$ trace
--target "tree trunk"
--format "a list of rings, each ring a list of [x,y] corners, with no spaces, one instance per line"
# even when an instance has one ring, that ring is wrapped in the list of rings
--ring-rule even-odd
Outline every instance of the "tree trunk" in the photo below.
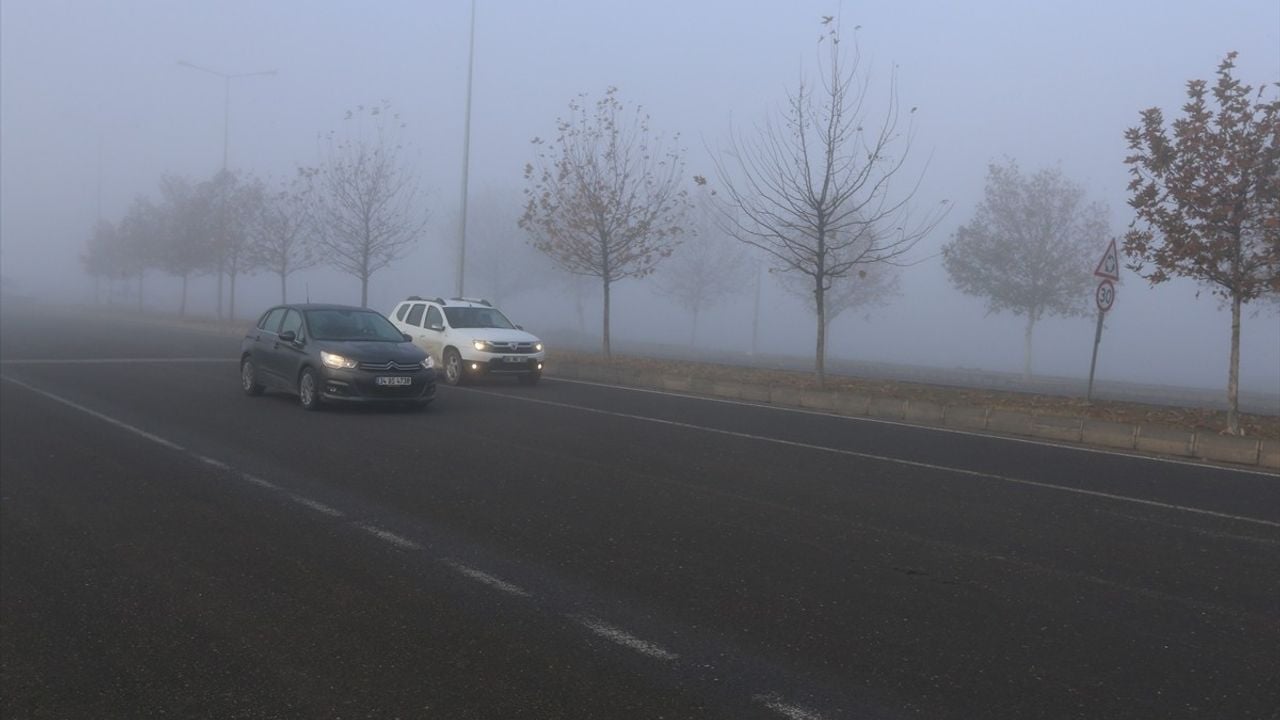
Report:
[[[819,386],[825,386],[826,319],[825,294],[822,285],[823,279],[819,277],[816,281],[815,296],[815,304],[817,316],[817,332],[815,368]]]
[[[361,278],[361,307],[368,308],[368,285],[369,279],[368,275],[363,275]]]
[[[182,281],[181,302],[180,300],[179,317],[181,318],[185,318],[186,314],[188,294],[188,273],[183,273],[181,276]]]
[[[1239,375],[1240,341],[1242,302],[1238,294],[1232,298],[1232,325],[1228,383],[1228,432],[1234,435],[1241,435],[1239,411]]]
[[[697,335],[698,321],[700,309],[698,305],[695,305],[692,310],[692,320],[689,341],[689,345],[691,348],[695,346]]]
[[[603,333],[602,346],[604,355],[608,358],[611,358],[610,326],[610,283],[607,277],[603,281]]]
[[[281,298],[281,303],[283,304],[287,303],[287,273],[283,271],[279,273],[280,278]]]
[[[216,315],[218,319],[223,319],[223,277],[225,266],[225,262],[220,262],[216,273],[217,279],[217,304]]]
[[[237,273],[234,266],[229,274],[229,300],[228,319],[235,320],[236,278],[237,280]]]
[[[1028,312],[1028,316],[1024,338],[1024,358],[1023,381],[1028,383],[1031,379],[1032,371],[1032,357],[1033,329],[1035,322],[1035,316],[1034,312]]]

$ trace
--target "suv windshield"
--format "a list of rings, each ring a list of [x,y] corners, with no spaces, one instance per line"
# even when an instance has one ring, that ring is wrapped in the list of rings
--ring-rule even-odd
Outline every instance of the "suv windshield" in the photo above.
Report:
[[[383,316],[373,311],[327,309],[306,311],[307,320],[313,338],[321,340],[344,341],[367,341],[404,342],[402,334]]]
[[[476,307],[445,307],[444,311],[450,326],[454,328],[493,328],[514,329],[514,325],[500,312],[494,308]]]

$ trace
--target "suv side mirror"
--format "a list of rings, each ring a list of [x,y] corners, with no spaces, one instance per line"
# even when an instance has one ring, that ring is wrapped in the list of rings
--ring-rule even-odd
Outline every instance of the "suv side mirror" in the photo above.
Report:
[[[402,339],[407,342],[412,341],[412,337],[408,334],[402,332],[401,335]]]
[[[287,330],[279,334],[279,341],[284,342],[292,343],[297,341],[297,335],[295,331]]]

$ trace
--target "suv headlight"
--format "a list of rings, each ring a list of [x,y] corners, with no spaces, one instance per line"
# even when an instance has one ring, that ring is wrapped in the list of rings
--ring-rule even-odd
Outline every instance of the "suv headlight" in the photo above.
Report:
[[[432,356],[428,354],[421,362],[422,367],[425,369],[433,369],[435,366],[435,364]]]
[[[353,369],[357,367],[357,361],[337,354],[321,351],[320,355],[322,363],[329,368],[338,369],[342,368]]]
[[[535,351],[539,352],[543,351],[544,348],[543,343],[539,342],[535,342],[534,347]]]
[[[488,346],[488,342],[481,340],[474,340],[473,345],[474,349],[478,351],[484,351]]]

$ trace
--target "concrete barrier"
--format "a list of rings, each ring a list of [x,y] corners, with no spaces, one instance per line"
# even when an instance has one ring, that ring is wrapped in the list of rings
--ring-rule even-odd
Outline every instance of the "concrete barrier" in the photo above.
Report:
[[[798,407],[800,404],[801,391],[797,388],[786,386],[771,386],[769,402],[777,405]]]
[[[677,392],[689,392],[692,387],[692,380],[687,376],[683,376],[663,375],[661,387],[665,390]]]
[[[1208,460],[1245,464],[1258,464],[1260,451],[1260,443],[1259,439],[1200,432],[1196,434],[1194,451],[1196,456]]]
[[[1087,418],[1082,422],[1081,436],[1084,443],[1116,448],[1131,449],[1135,447],[1134,438],[1137,428],[1133,425]]]
[[[899,421],[904,419],[905,413],[906,400],[902,398],[884,397],[871,397],[868,402],[867,409],[867,414],[872,417]]]
[[[974,430],[985,430],[987,426],[987,416],[989,408],[974,406],[947,406],[944,417],[944,424],[949,427]]]
[[[864,416],[868,415],[868,408],[870,401],[869,397],[858,393],[838,392],[836,398],[835,411],[844,415],[857,416]]]
[[[1280,470],[1280,440],[1268,440],[1261,441],[1258,464],[1263,467]]]
[[[1032,435],[1034,426],[1034,416],[1026,412],[1011,411],[1002,409],[993,409],[988,413],[987,422],[987,429],[991,431],[1020,435]]]
[[[803,390],[800,394],[800,406],[804,408],[827,411],[831,411],[835,409],[836,405],[835,393],[831,391],[813,390]]]
[[[1154,425],[1142,425],[1137,428],[1135,440],[1136,449],[1140,451],[1189,457],[1193,455],[1193,448],[1196,433],[1180,429]]]
[[[1031,433],[1034,437],[1072,442],[1081,442],[1083,419],[1049,415],[1040,415],[1033,418]]]
[[[711,394],[721,398],[734,399],[738,399],[742,398],[743,392],[743,385],[736,383],[719,381],[712,383]]]

